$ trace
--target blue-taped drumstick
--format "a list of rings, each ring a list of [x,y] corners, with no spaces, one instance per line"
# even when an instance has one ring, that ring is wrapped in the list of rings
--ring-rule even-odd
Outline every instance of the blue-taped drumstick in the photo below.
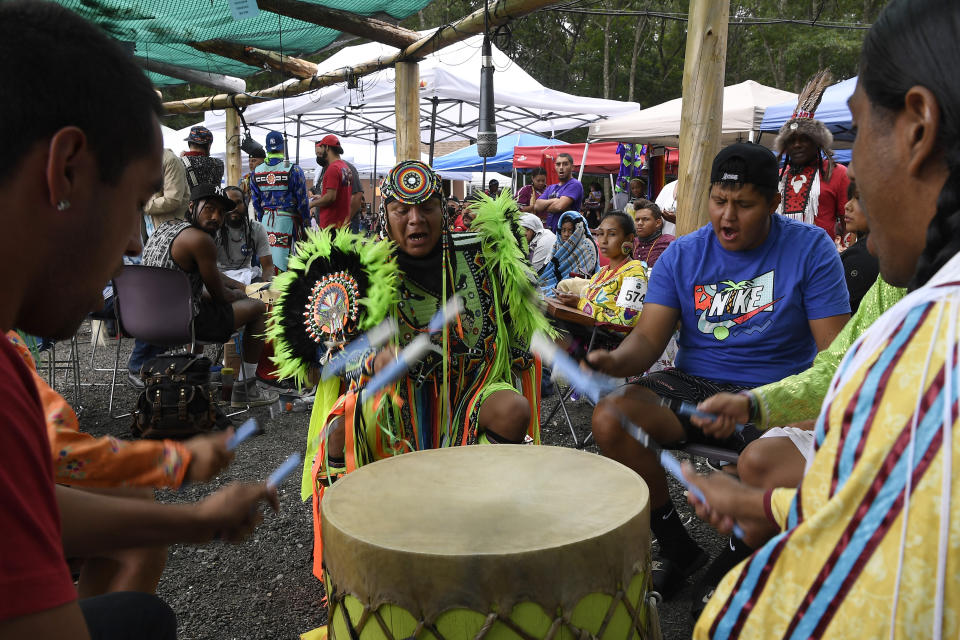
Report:
[[[444,307],[438,310],[431,319],[428,325],[428,333],[433,334],[438,332],[447,324],[453,321],[464,309],[464,305],[462,297],[455,295],[447,301]]]
[[[332,357],[323,368],[321,378],[323,380],[342,375],[350,362],[364,352],[370,349],[376,349],[387,343],[397,332],[397,323],[395,319],[388,318],[372,329],[357,338],[347,345],[343,350]]]
[[[552,367],[552,375],[566,381],[585,397],[595,404],[599,402],[601,397],[611,392],[618,386],[612,378],[601,373],[584,370],[578,363],[546,336],[538,332],[531,338],[530,350],[540,356],[545,365]]]
[[[257,423],[254,418],[250,418],[242,424],[228,440],[226,445],[227,451],[232,451],[244,441],[256,433],[257,429]]]
[[[665,450],[643,430],[627,418],[623,413],[618,411],[621,422],[621,427],[634,439],[657,456],[662,467],[699,500],[706,505],[707,501],[702,491],[696,486],[689,482],[683,474],[680,463],[675,457]],[[744,535],[742,528],[734,522],[733,533],[742,539]]]
[[[545,364],[551,365],[555,371],[560,372],[571,386],[595,403],[604,395],[604,388],[613,388],[613,380],[601,373],[588,372],[579,367],[575,360],[544,335],[536,333],[531,341],[531,351],[540,355]],[[684,477],[679,461],[672,455],[661,447],[650,435],[634,423],[613,405],[609,406],[619,414],[622,428],[639,443],[657,456],[662,467],[673,476],[689,491],[702,502],[707,504],[702,492]],[[739,537],[743,537],[743,530],[735,522],[733,532]]]
[[[698,410],[694,403],[683,401],[678,408],[674,409],[677,414],[688,416],[693,416],[708,420],[716,420],[718,415]],[[735,429],[737,433],[742,432],[746,425],[739,423],[735,423]],[[661,405],[672,408],[668,399],[662,398]]]
[[[429,334],[420,334],[413,340],[398,354],[398,358],[394,360],[377,372],[361,390],[365,393],[372,394],[377,392],[404,376],[415,364],[421,360],[432,347]]]
[[[292,471],[298,467],[301,462],[301,455],[298,453],[293,453],[267,477],[266,484],[268,489],[274,489],[280,485],[286,476],[288,476]]]

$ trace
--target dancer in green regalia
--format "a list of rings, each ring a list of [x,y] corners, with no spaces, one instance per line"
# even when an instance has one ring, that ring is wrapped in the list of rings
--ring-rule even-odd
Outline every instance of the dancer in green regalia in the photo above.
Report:
[[[408,161],[395,166],[384,181],[380,227],[384,241],[367,241],[348,233],[316,233],[299,246],[289,272],[276,280],[283,293],[275,310],[270,331],[276,345],[281,376],[307,378],[309,370],[357,334],[390,316],[399,328],[392,345],[378,351],[371,350],[358,357],[344,377],[320,382],[311,420],[302,495],[314,497],[315,540],[320,541],[319,505],[323,490],[338,475],[378,459],[414,450],[482,443],[539,443],[540,365],[527,349],[534,330],[550,331],[548,323],[533,301],[535,277],[525,259],[526,249],[515,204],[506,192],[495,200],[482,195],[470,233],[450,233],[438,176],[422,162]],[[419,365],[386,392],[370,397],[354,393],[401,349],[426,330],[432,316],[456,294],[462,298],[465,307],[454,323],[433,337],[434,348]],[[315,553],[315,575],[321,577],[321,554]]]

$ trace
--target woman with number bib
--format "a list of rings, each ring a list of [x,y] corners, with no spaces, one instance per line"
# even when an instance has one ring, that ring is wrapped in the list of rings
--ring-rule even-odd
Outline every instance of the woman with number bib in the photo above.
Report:
[[[581,295],[557,292],[557,297],[565,304],[579,309],[593,316],[597,321],[624,326],[633,326],[639,317],[646,289],[647,271],[641,262],[631,258],[636,231],[634,220],[623,212],[612,212],[605,216],[595,234],[599,250],[610,262],[593,276],[582,290]]]

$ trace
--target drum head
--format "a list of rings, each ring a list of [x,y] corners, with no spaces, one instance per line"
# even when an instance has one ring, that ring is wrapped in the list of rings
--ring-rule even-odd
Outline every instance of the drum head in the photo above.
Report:
[[[428,619],[453,605],[485,610],[495,602],[506,609],[527,598],[546,607],[571,606],[586,593],[610,592],[627,583],[649,556],[648,489],[637,473],[607,458],[571,449],[541,446],[497,445],[460,447],[408,453],[362,467],[337,482],[326,493],[322,502],[323,553],[328,574],[340,586],[374,606],[386,601],[398,604]]]

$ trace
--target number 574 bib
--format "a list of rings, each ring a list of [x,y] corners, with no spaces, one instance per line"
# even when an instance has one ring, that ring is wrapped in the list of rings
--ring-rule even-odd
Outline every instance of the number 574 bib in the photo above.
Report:
[[[624,279],[616,301],[616,306],[624,308],[629,308],[637,311],[641,311],[647,290],[647,283],[644,279],[637,277],[628,277]]]

